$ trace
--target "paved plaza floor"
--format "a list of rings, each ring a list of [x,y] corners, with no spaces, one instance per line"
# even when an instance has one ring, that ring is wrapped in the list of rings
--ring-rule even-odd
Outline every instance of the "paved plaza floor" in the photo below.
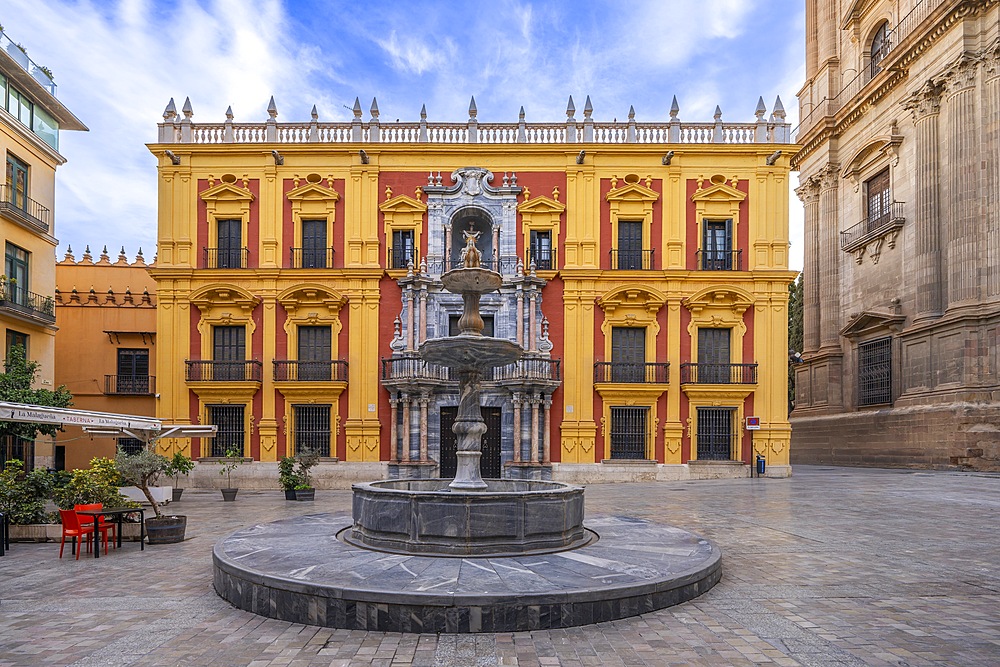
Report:
[[[524,633],[456,635],[417,635],[325,629],[265,619],[233,608],[213,592],[211,552],[216,541],[241,527],[305,513],[351,511],[349,491],[318,491],[315,504],[284,501],[281,491],[241,492],[235,503],[223,503],[218,491],[186,491],[183,500],[168,509],[189,516],[185,543],[140,549],[133,542],[106,557],[58,558],[58,544],[16,544],[0,561],[0,665],[286,666],[341,665],[483,666],[572,665],[1000,665],[1000,475],[797,466],[791,479],[755,479],[588,486],[586,496],[588,513],[629,515],[675,525],[713,540],[723,551],[723,578],[715,588],[692,602],[634,618],[582,627]]]

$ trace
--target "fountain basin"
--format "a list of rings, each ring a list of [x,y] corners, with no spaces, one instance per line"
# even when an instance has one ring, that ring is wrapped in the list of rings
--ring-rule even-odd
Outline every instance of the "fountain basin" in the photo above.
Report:
[[[583,528],[584,508],[583,488],[557,482],[526,480],[485,480],[488,488],[475,491],[449,489],[450,479],[402,479],[353,484],[353,529],[345,539],[354,544],[397,553],[454,556],[478,556],[522,554],[569,549],[588,543],[593,536]]]
[[[502,339],[461,334],[453,337],[430,339],[422,343],[419,351],[421,358],[431,363],[459,369],[476,369],[482,372],[497,367],[513,363],[523,355],[523,349],[514,342]]]

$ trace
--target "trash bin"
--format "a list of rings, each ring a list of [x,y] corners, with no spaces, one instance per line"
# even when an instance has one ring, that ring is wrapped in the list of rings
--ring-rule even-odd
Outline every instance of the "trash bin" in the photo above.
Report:
[[[756,473],[758,477],[765,475],[766,462],[765,464],[766,458],[762,455],[758,454],[756,457]]]

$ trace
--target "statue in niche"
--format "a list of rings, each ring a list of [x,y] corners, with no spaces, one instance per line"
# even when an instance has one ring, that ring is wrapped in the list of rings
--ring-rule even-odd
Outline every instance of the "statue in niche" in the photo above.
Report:
[[[463,237],[466,242],[461,254],[462,263],[465,268],[475,268],[480,266],[481,260],[481,253],[477,247],[476,244],[481,233],[474,230],[474,225],[470,223],[468,231],[463,231]]]

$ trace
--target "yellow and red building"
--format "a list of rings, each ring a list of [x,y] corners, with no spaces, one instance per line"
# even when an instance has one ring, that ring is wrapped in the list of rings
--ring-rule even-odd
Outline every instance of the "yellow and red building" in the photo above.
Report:
[[[177,423],[214,423],[220,427],[215,441],[177,440],[160,443],[165,454],[177,448],[204,462],[234,450],[263,463],[308,450],[321,454],[320,484],[393,476],[448,476],[453,454],[449,425],[457,399],[457,383],[445,369],[423,363],[415,354],[423,340],[451,334],[462,302],[442,289],[439,276],[457,262],[466,231],[476,232],[484,261],[505,276],[500,292],[482,298],[486,333],[516,341],[526,349],[525,359],[486,378],[483,475],[589,481],[746,475],[757,454],[766,457],[768,474],[788,475],[787,352],[788,220],[789,161],[795,151],[779,100],[769,117],[762,100],[751,122],[682,123],[676,101],[666,122],[596,122],[589,98],[580,120],[571,101],[563,123],[480,123],[474,101],[465,122],[382,123],[374,101],[367,122],[358,103],[349,122],[292,122],[279,122],[273,99],[265,122],[196,123],[190,101],[178,114],[171,100],[150,150],[159,160],[158,260],[151,272],[157,284],[157,417]]]

